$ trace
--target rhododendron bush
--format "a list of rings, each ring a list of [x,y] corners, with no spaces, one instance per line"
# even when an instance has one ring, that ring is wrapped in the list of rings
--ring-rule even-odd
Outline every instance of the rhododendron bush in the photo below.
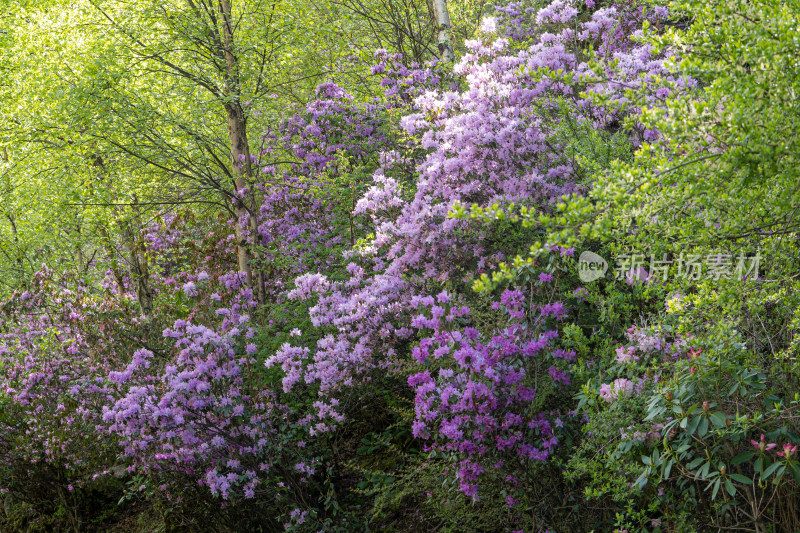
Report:
[[[477,8],[469,2],[450,2],[450,10],[481,11],[472,35],[455,43],[455,63],[429,54],[409,59],[390,48],[373,51],[369,68],[353,50],[308,93],[266,95],[263,87],[246,103],[225,93],[232,162],[212,161],[225,175],[204,174],[195,195],[181,193],[173,201],[113,200],[114,224],[97,225],[92,255],[73,265],[44,265],[7,295],[0,309],[0,480],[8,529],[129,530],[136,514],[142,530],[196,531],[704,531],[709,530],[792,531],[800,528],[800,472],[797,382],[796,173],[793,158],[796,77],[785,71],[775,84],[754,73],[763,62],[792,71],[797,10],[764,2],[717,2],[718,22],[700,2],[524,0]],[[91,145],[91,168],[110,184],[112,171],[167,172],[160,160],[143,158],[144,167],[116,163],[140,148],[114,143],[107,156]],[[669,276],[686,255],[716,257],[717,275]],[[760,270],[721,276],[723,258],[758,253]],[[604,262],[601,273],[587,279],[585,253]],[[245,71],[228,71],[224,91],[234,91]],[[212,158],[212,144],[195,131],[191,139]],[[620,256],[664,258],[621,266]],[[186,179],[196,168],[185,164],[169,176]],[[782,133],[769,143],[761,136],[765,127]],[[170,140],[173,155],[194,149]],[[781,115],[759,112],[782,105]]]

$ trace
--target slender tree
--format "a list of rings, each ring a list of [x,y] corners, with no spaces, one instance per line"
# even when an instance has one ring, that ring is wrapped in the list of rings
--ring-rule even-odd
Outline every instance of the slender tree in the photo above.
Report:
[[[437,37],[440,56],[451,62],[455,60],[455,56],[453,50],[450,40],[450,32],[451,24],[449,12],[447,6],[446,0],[433,0],[434,11],[438,30]]]

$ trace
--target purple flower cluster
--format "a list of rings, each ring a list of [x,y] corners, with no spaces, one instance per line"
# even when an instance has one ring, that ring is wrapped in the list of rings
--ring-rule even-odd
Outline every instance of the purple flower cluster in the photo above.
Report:
[[[474,328],[459,326],[459,319],[469,317],[468,307],[453,305],[451,295],[443,292],[436,297],[415,298],[415,302],[423,311],[411,322],[414,327],[428,333],[413,350],[414,359],[430,368],[412,375],[408,381],[416,393],[413,432],[416,437],[431,441],[433,449],[455,452],[466,457],[459,474],[462,492],[477,498],[477,478],[482,470],[478,463],[483,460],[513,457],[523,461],[545,461],[559,441],[555,429],[545,414],[531,409],[543,376],[548,374],[557,387],[569,384],[569,373],[552,363],[574,357],[574,352],[553,349],[558,334],[537,316],[527,317],[521,292],[509,290],[503,293],[497,307],[506,313],[508,325],[486,338]]]
[[[86,486],[109,471],[116,461],[118,451],[113,442],[97,439],[96,427],[100,422],[98,405],[102,404],[111,392],[104,379],[116,354],[116,347],[103,336],[103,331],[95,328],[92,313],[117,309],[111,301],[94,302],[86,286],[74,280],[61,278],[45,267],[35,275],[32,290],[14,294],[4,305],[0,314],[3,332],[0,336],[0,385],[4,399],[0,443],[0,464],[10,472],[15,472],[18,480],[47,478],[49,472],[60,472],[49,487],[33,487],[36,491]],[[17,491],[27,491],[24,481],[11,489]]]
[[[148,278],[155,304],[150,330],[132,318],[134,279],[111,260],[94,265],[106,274],[104,295],[91,294],[80,282],[60,283],[46,270],[37,279],[37,288],[15,295],[3,309],[0,360],[6,411],[0,441],[0,461],[9,468],[53,463],[63,470],[70,491],[121,462],[165,490],[199,485],[224,500],[287,491],[281,478],[304,483],[323,471],[305,445],[347,422],[347,397],[380,374],[406,380],[415,394],[413,436],[450,458],[462,493],[477,500],[481,477],[499,471],[516,487],[515,471],[553,456],[565,424],[559,412],[543,406],[545,397],[569,394],[576,354],[558,335],[576,309],[565,305],[557,269],[541,267],[528,287],[507,289],[493,305],[478,302],[468,288],[470,280],[520,252],[515,244],[494,238],[484,221],[449,216],[456,205],[499,206],[524,205],[534,212],[551,212],[563,196],[585,191],[578,159],[568,156],[573,125],[604,131],[617,115],[593,104],[592,95],[624,105],[628,88],[647,86],[666,74],[661,57],[635,39],[644,22],[660,23],[666,13],[645,11],[626,2],[597,9],[592,1],[555,0],[546,5],[515,2],[497,8],[497,17],[482,24],[483,37],[499,36],[493,41],[471,40],[453,69],[439,62],[404,65],[400,58],[379,50],[373,73],[381,77],[384,96],[363,105],[336,83],[321,84],[314,99],[264,135],[252,158],[261,182],[232,193],[249,211],[231,222],[197,221],[187,211],[162,214],[135,235],[154,267]],[[626,366],[651,353],[683,354],[685,341],[668,342],[649,331],[632,329],[615,358]],[[235,246],[250,246],[257,286],[247,287],[245,274],[229,272]],[[600,395],[607,403],[634,393],[636,385],[626,377],[601,386]],[[611,61],[600,77],[586,55],[590,46]],[[311,520],[306,510],[287,506],[289,527]],[[572,261],[573,249],[552,247],[551,263]],[[268,348],[259,333],[280,339]],[[576,299],[585,300],[587,290],[575,290]],[[400,131],[392,131],[393,117],[399,117]],[[654,99],[669,96],[661,86]],[[269,305],[255,302],[260,293]]]
[[[108,377],[113,384],[115,401],[102,407],[102,419],[108,432],[119,440],[123,455],[131,460],[136,471],[161,476],[176,474],[195,476],[199,484],[226,500],[236,487],[247,497],[252,497],[260,480],[257,474],[275,438],[274,421],[283,415],[283,408],[277,404],[269,390],[252,389],[252,380],[245,379],[255,366],[252,341],[255,333],[248,313],[255,305],[251,290],[240,287],[234,292],[227,307],[217,306],[214,315],[220,318],[214,327],[180,319],[163,331],[164,339],[173,339],[174,347],[168,361],[156,363],[154,353],[145,349],[137,350],[125,370],[110,372]]]

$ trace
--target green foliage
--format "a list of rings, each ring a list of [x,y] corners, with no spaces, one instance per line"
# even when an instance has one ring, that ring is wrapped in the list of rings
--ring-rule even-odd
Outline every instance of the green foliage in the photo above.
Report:
[[[800,189],[800,74],[797,1],[676,0],[665,32],[645,31],[641,38],[672,57],[673,79],[652,79],[649,88],[627,91],[624,106],[602,94],[584,95],[624,117],[619,128],[598,129],[571,116],[574,99],[564,97],[530,113],[555,119],[551,139],[562,147],[557,156],[571,163],[581,192],[550,206],[454,206],[450,216],[481,222],[485,243],[509,259],[478,269],[468,265],[457,276],[420,282],[432,293],[455,290],[472,310],[471,325],[488,336],[504,319],[489,303],[507,285],[533,290],[541,272],[553,273],[555,286],[577,290],[565,303],[576,311],[560,330],[559,346],[576,352],[568,406],[556,389],[540,386],[531,410],[578,410],[551,463],[515,465],[524,494],[508,478],[488,473],[477,502],[459,491],[455,455],[427,450],[409,431],[415,416],[409,385],[396,377],[422,369],[408,357],[397,360],[398,374],[373,371],[338,396],[347,425],[306,444],[301,422],[286,416],[273,445],[275,469],[292,470],[299,443],[327,469],[302,485],[280,486],[270,498],[221,507],[219,499],[190,489],[191,475],[169,480],[170,494],[144,477],[109,477],[65,493],[64,472],[46,462],[27,468],[23,439],[2,441],[20,460],[0,468],[5,489],[3,530],[103,530],[127,512],[151,511],[165,531],[483,531],[516,530],[519,521],[560,531],[705,531],[738,528],[760,532],[799,531],[800,445],[800,280],[798,276]],[[338,81],[364,103],[381,93],[377,79],[366,74],[375,47],[405,53],[404,62],[429,60],[435,53],[435,32],[427,3],[416,0],[235,1],[232,41],[224,43],[218,18],[193,2],[54,0],[47,2],[13,2],[1,7],[0,79],[0,296],[26,289],[42,261],[89,282],[108,266],[118,280],[141,275],[133,259],[153,265],[142,241],[147,226],[190,226],[209,236],[174,244],[165,278],[205,255],[209,263],[228,261],[219,250],[219,226],[234,213],[229,109],[239,105],[252,137],[277,126],[287,111],[301,110],[319,81]],[[356,163],[341,154],[314,182],[308,198],[320,201],[345,241],[303,255],[307,272],[324,263],[329,280],[347,280],[342,251],[371,243],[369,220],[352,214],[377,165],[375,153]],[[579,287],[577,259],[550,253],[555,246],[593,252],[610,261],[633,251],[656,257],[760,254],[759,275],[679,278],[674,263],[666,280],[643,283],[607,276]],[[315,303],[275,297],[256,310],[263,327],[256,335],[259,361],[286,343],[310,349],[334,330],[312,329],[308,311]],[[135,304],[121,297],[106,315],[90,317],[88,329],[102,323],[164,355],[161,319],[130,326]],[[283,394],[280,369],[260,367],[246,386],[272,391],[291,412],[308,412],[319,398],[318,385],[303,383]],[[252,265],[284,283],[299,268],[293,258],[276,256],[284,242],[279,234]],[[471,0],[450,1],[456,39],[471,38],[485,5]],[[164,318],[192,318],[191,298],[179,291],[159,293],[153,304]],[[21,428],[29,421],[0,393],[0,423]],[[417,172],[410,163],[392,171],[406,197],[412,196]],[[596,56],[576,89],[620,66]],[[389,110],[383,128],[398,139],[399,110]],[[285,169],[293,154],[279,148],[269,156]],[[303,520],[283,521],[296,504],[309,511]],[[60,349],[53,330],[42,343],[45,354]],[[630,339],[638,333],[663,343],[644,348]],[[572,82],[562,73],[540,69],[534,75]],[[417,340],[413,335],[393,347],[404,355]],[[636,345],[636,360],[620,360],[620,349]],[[167,224],[164,214],[180,206],[180,215]]]

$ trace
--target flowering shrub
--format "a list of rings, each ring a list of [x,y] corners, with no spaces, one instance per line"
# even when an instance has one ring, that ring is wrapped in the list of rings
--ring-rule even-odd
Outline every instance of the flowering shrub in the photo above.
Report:
[[[569,374],[551,363],[560,360],[568,362],[575,359],[575,352],[556,349],[551,343],[558,337],[558,330],[529,326],[525,318],[523,292],[507,290],[495,307],[503,307],[510,317],[510,324],[482,343],[481,334],[473,327],[458,327],[459,319],[468,317],[469,307],[450,306],[450,295],[444,291],[435,297],[418,298],[417,303],[428,312],[417,316],[412,323],[414,327],[430,332],[412,352],[418,362],[439,365],[436,379],[429,369],[413,375],[407,380],[416,390],[414,436],[434,441],[431,449],[454,452],[464,457],[458,474],[461,491],[477,500],[479,487],[477,482],[484,468],[480,463],[491,462],[497,470],[510,458],[523,465],[526,461],[545,461],[558,443],[557,428],[563,426],[563,422],[553,415],[551,423],[546,414],[535,410],[537,394],[548,388],[535,383],[548,375],[557,386],[570,384]],[[542,308],[540,316],[547,316]]]
[[[3,473],[3,493],[32,504],[39,510],[52,513],[59,509],[66,514],[72,527],[79,528],[85,517],[87,503],[79,496],[102,487],[112,492],[120,490],[107,487],[111,472],[117,463],[117,451],[113,442],[103,439],[96,428],[100,422],[99,409],[110,392],[105,377],[112,365],[118,346],[104,339],[102,321],[98,329],[98,315],[115,312],[116,307],[112,301],[97,300],[88,288],[79,283],[75,284],[45,268],[36,275],[30,291],[17,292],[4,305],[2,311],[3,332],[0,338],[0,364],[2,368],[2,436],[0,440],[0,467]]]
[[[305,105],[287,108],[250,151],[258,179],[231,195],[240,217],[229,221],[179,202],[145,220],[140,209],[116,239],[104,230],[101,259],[91,259],[76,278],[45,269],[3,304],[0,338],[0,489],[52,516],[66,513],[72,530],[86,526],[89,493],[163,510],[166,528],[200,529],[214,523],[222,530],[355,531],[393,527],[422,531],[679,531],[736,528],[782,531],[800,530],[796,501],[800,487],[796,338],[800,300],[796,278],[796,175],[791,164],[793,102],[796,47],[784,12],[763,2],[720,2],[720,23],[694,0],[674,3],[680,20],[656,1],[519,1],[496,6],[456,62],[411,63],[385,50],[376,51],[373,88],[322,83]],[[699,253],[717,242],[731,253],[748,244],[772,251],[763,275],[746,279],[662,280],[645,266],[578,286],[575,256],[585,249],[608,259],[629,247],[670,254],[675,242]],[[247,246],[253,277],[231,271],[234,252]],[[715,63],[716,47],[727,47],[725,31],[748,37]],[[741,91],[725,68],[730,61],[754,86]],[[771,127],[785,145],[749,146]],[[763,85],[761,64],[770,64],[783,85]],[[751,206],[758,223],[722,220]],[[777,116],[750,105],[751,98],[783,109]],[[763,33],[740,20],[771,21]],[[762,185],[768,172],[777,175],[775,187]],[[712,179],[696,174],[701,163]]]
[[[768,393],[766,384],[773,379],[757,367],[755,360],[727,324],[714,328],[702,337],[669,336],[670,325],[660,329],[631,327],[627,333],[628,344],[615,349],[616,357],[607,367],[612,373],[627,373],[633,380],[623,377],[603,382],[594,390],[587,384],[581,403],[591,407],[584,450],[591,455],[601,441],[605,450],[601,461],[595,464],[580,453],[571,460],[574,475],[591,475],[593,479],[586,492],[594,498],[608,497],[628,502],[632,496],[642,499],[639,508],[650,510],[640,515],[628,514],[626,526],[638,528],[656,519],[676,524],[698,519],[695,506],[701,505],[716,521],[745,520],[758,524],[765,520],[763,502],[770,497],[792,498],[800,486],[800,469],[795,459],[795,435],[797,420],[793,413],[798,399],[777,390]],[[603,400],[593,404],[593,393]],[[771,403],[764,405],[765,394]]]

